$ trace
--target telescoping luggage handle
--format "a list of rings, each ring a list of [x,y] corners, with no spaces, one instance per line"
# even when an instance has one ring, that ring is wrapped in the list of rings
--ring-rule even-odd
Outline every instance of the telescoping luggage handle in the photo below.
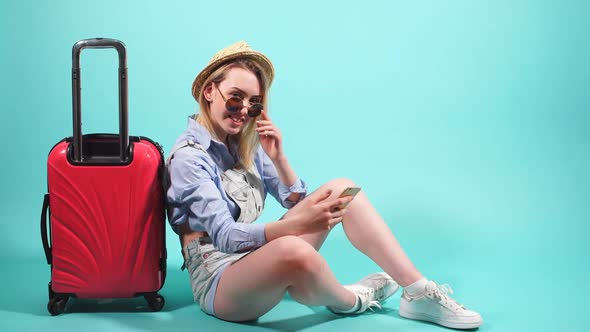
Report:
[[[125,45],[119,40],[103,38],[88,39],[81,40],[74,44],[72,51],[72,81],[73,103],[73,158],[75,162],[82,162],[83,150],[82,152],[81,107],[81,87],[80,54],[83,49],[88,48],[95,48],[99,49],[106,48],[114,48],[118,51],[119,63],[118,79],[119,91],[119,125],[120,161],[124,162],[128,160],[129,143],[128,126],[128,93],[126,52]]]

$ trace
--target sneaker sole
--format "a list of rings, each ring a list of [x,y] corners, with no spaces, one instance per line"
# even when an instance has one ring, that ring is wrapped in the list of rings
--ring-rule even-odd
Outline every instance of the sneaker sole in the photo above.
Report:
[[[416,313],[411,313],[404,311],[400,309],[399,311],[399,315],[405,318],[430,322],[443,326],[456,329],[473,329],[479,327],[483,322],[482,320],[474,322],[460,322],[444,321],[432,316],[426,314]]]

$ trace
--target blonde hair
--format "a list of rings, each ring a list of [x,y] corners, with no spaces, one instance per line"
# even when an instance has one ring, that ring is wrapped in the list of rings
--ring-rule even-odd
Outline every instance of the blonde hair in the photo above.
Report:
[[[200,107],[200,111],[196,119],[196,121],[205,127],[214,138],[219,139],[215,133],[211,117],[209,101],[204,98],[204,90],[211,84],[219,84],[225,79],[227,71],[232,68],[237,67],[245,69],[253,73],[257,77],[261,91],[263,96],[262,103],[264,110],[268,113],[268,91],[269,83],[262,70],[259,64],[247,58],[238,58],[221,66],[211,73],[204,82],[198,96],[198,100]],[[256,125],[255,121],[248,121],[239,133],[233,136],[238,141],[238,160],[234,167],[240,168],[249,169],[253,166],[254,154],[259,145],[259,140],[256,130],[255,132]]]

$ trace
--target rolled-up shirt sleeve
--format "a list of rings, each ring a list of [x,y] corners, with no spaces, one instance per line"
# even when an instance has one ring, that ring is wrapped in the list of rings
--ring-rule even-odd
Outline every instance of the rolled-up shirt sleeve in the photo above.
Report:
[[[307,185],[298,177],[293,185],[289,186],[282,183],[274,165],[266,153],[265,154],[262,150],[261,155],[263,171],[262,172],[262,176],[265,187],[270,194],[284,207],[288,209],[292,207],[306,196],[307,192]],[[294,202],[287,199],[292,193],[297,193],[301,194],[298,200]]]
[[[195,158],[194,152],[189,159],[187,154],[180,151],[171,161],[169,168],[171,186],[167,193],[168,204],[173,210],[171,221],[173,226],[183,224],[187,218],[190,228],[195,231],[206,231],[210,236],[215,247],[222,252],[229,253],[241,252],[257,248],[266,243],[264,224],[254,224],[236,223],[228,207],[214,181],[214,170],[205,160],[204,156],[199,155]]]

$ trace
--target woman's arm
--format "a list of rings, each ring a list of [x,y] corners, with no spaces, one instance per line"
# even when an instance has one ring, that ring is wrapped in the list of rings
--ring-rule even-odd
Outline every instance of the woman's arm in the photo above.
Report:
[[[271,160],[277,171],[279,178],[284,185],[289,188],[296,184],[299,179],[297,175],[289,163],[286,156],[284,155],[276,160]],[[293,192],[286,198],[291,202],[295,203],[299,201],[303,193],[299,192]]]
[[[289,196],[286,199],[292,203],[296,203],[305,195],[306,189],[303,183],[299,183],[299,179],[288,161],[286,156],[282,147],[282,136],[280,130],[273,124],[266,111],[262,111],[262,120],[258,120],[256,130],[259,134],[260,143],[262,148],[274,166],[276,174],[277,174],[281,184],[287,188],[291,188],[297,185],[302,188],[295,189],[296,192],[291,192]],[[263,168],[268,171],[268,167]],[[273,173],[272,171],[268,173]]]
[[[187,147],[176,152],[168,168],[170,176],[170,186],[167,192],[167,197],[169,220],[174,227],[187,222],[192,231],[206,231],[213,241],[214,246],[221,251],[228,253],[239,252],[259,247],[266,243],[264,224],[256,224],[236,223],[231,214],[227,205],[213,179],[215,173],[213,162],[207,158],[205,152],[192,148]]]
[[[298,178],[296,174],[289,163],[285,155],[283,155],[275,160],[271,160],[276,170],[280,180],[284,185],[288,187],[292,187],[297,182]],[[298,202],[301,197],[302,193],[297,192],[293,192],[286,198],[291,202]]]

